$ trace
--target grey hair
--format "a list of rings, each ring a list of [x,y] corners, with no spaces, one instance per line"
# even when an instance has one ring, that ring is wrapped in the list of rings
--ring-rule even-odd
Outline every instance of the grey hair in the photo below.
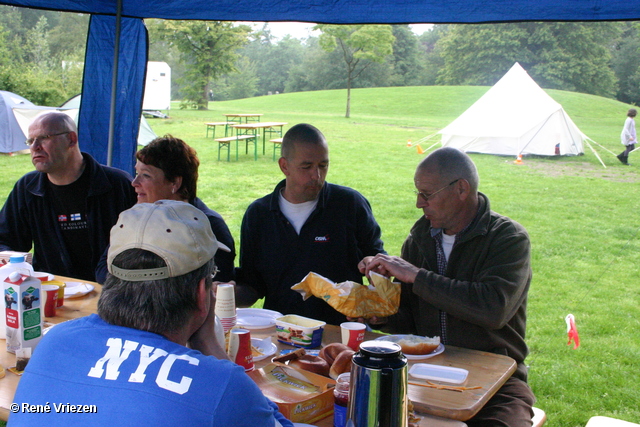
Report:
[[[211,275],[216,267],[213,258],[199,268],[181,276],[170,278],[137,282],[126,281],[109,274],[103,286],[98,305],[98,313],[102,319],[111,324],[147,331],[163,335],[178,331],[198,308],[198,284],[203,277],[208,291],[212,285]],[[140,269],[166,267],[164,260],[152,252],[136,248],[124,251],[115,258],[113,264],[121,268],[130,269]]]
[[[281,150],[282,157],[289,159],[293,156],[295,151],[294,144],[297,143],[303,143],[323,146],[327,149],[327,143],[325,138],[321,131],[311,124],[301,123],[290,128],[284,135]]]
[[[461,178],[469,182],[472,192],[477,192],[479,184],[479,176],[476,166],[468,155],[459,149],[450,147],[444,147],[434,151],[421,161],[416,170],[421,171],[428,170],[437,174],[443,180],[443,185]]]

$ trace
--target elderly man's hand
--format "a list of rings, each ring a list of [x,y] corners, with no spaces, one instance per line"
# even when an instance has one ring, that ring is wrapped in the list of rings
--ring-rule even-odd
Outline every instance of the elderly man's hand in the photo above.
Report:
[[[391,256],[384,254],[378,254],[367,262],[364,273],[368,278],[371,271],[372,271],[387,277],[393,277],[405,283],[413,283],[420,269],[401,258],[396,256]]]

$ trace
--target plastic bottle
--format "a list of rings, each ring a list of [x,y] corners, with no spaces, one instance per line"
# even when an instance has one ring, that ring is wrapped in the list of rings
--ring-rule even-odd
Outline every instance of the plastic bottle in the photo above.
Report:
[[[24,255],[14,255],[9,258],[9,263],[1,267],[0,268],[0,288],[4,296],[4,281],[12,272],[17,271],[22,274],[32,276],[34,272],[33,268],[25,259]],[[6,339],[6,309],[0,314],[0,339]]]
[[[350,381],[350,373],[343,373],[338,376],[334,390],[334,427],[345,427],[346,423]]]
[[[14,255],[9,258],[9,263],[2,267],[0,267],[0,281],[4,282],[11,272],[16,271],[20,272],[22,274],[32,276],[34,272],[33,267],[29,263],[25,261],[24,255]]]

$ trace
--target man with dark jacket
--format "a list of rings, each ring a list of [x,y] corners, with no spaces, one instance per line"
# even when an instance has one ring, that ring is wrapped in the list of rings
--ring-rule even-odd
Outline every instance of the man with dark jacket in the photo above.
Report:
[[[380,228],[374,217],[370,204],[361,194],[350,188],[325,182],[329,166],[329,151],[324,135],[314,126],[307,124],[296,124],[284,135],[279,166],[285,176],[272,193],[253,202],[246,211],[242,224],[241,237],[240,267],[237,272],[237,301],[239,305],[251,305],[259,298],[265,297],[264,308],[288,314],[295,314],[335,324],[345,321],[346,317],[319,298],[311,297],[304,301],[299,293],[290,289],[312,271],[335,282],[363,280],[357,265],[362,258],[384,252]]]
[[[80,152],[76,125],[70,117],[63,113],[53,112],[38,116],[30,126],[27,144],[30,148],[32,162],[36,170],[28,173],[18,180],[0,212],[0,249],[27,252],[34,248],[33,265],[35,270],[86,280],[95,280],[94,273],[97,262],[108,244],[110,228],[116,223],[119,213],[135,204],[136,199],[130,176],[123,171],[101,165],[88,154]]]
[[[491,211],[488,198],[478,191],[478,173],[471,159],[464,153],[456,149],[445,147],[433,152],[419,164],[414,177],[417,196],[416,206],[425,213],[414,225],[402,248],[402,257],[379,255],[361,263],[361,270],[368,275],[370,271],[394,277],[403,283],[400,307],[397,314],[387,319],[370,319],[370,323],[387,332],[439,336],[443,344],[496,353],[512,357],[518,364],[515,373],[473,419],[466,421],[469,426],[530,426],[534,396],[527,383],[527,369],[524,363],[528,350],[525,341],[527,295],[531,280],[530,243],[526,230],[517,222]]]

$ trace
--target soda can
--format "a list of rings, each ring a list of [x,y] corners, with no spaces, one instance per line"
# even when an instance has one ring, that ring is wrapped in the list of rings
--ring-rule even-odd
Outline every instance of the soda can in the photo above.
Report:
[[[229,337],[229,356],[232,361],[237,364],[244,367],[246,372],[254,369],[253,356],[252,357],[250,331],[246,329],[231,329]]]

